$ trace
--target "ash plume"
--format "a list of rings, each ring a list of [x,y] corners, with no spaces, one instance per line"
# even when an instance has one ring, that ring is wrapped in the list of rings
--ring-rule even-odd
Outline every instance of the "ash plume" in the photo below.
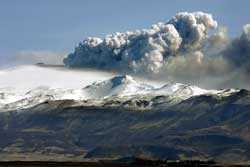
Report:
[[[113,71],[138,75],[142,75],[146,77],[155,79],[192,84],[208,88],[217,88],[234,87],[249,88],[248,84],[250,68],[249,69],[250,43],[250,25],[248,24],[243,27],[243,32],[240,37],[233,39],[228,37],[226,28],[218,27],[217,21],[213,19],[211,14],[200,12],[189,13],[184,12],[177,14],[165,23],[159,23],[152,25],[149,29],[138,30],[133,32],[117,33],[109,35],[102,39],[93,37],[86,39],[76,47],[74,52],[68,55],[64,60],[64,64],[69,67],[87,67]]]

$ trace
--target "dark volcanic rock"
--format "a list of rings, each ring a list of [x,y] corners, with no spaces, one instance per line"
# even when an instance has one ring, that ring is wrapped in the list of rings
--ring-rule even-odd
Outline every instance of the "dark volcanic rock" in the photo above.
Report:
[[[112,106],[74,106],[75,101],[61,101],[47,102],[30,109],[23,110],[22,112],[6,112],[0,113],[0,155],[4,154],[7,158],[14,154],[20,154],[47,155],[54,156],[65,155],[69,157],[75,157],[96,159],[100,159],[130,157],[139,157],[157,159],[210,159],[222,162],[246,162],[250,160],[250,96],[248,91],[243,90],[226,97],[221,97],[213,95],[208,95],[196,96],[169,107],[164,107],[164,101],[169,99],[160,96],[153,98],[156,106],[148,110],[141,110],[141,109]],[[140,105],[149,105],[145,99],[136,101],[141,102]],[[114,101],[117,104],[122,104],[118,99]]]

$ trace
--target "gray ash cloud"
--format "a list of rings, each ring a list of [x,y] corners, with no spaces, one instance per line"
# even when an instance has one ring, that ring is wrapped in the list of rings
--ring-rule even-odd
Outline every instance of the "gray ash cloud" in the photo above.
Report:
[[[248,24],[243,27],[243,32],[240,37],[234,39],[230,39],[227,34],[226,28],[218,27],[217,21],[213,19],[211,14],[200,12],[189,13],[185,12],[177,14],[165,23],[158,23],[153,25],[149,28],[132,32],[116,33],[112,35],[108,35],[104,38],[87,38],[76,47],[74,52],[68,55],[64,60],[65,65],[69,67],[89,67],[104,70],[108,70],[139,75],[155,79],[193,84],[210,88],[241,87],[248,88],[249,74],[250,70],[249,66],[250,46],[250,25]]]

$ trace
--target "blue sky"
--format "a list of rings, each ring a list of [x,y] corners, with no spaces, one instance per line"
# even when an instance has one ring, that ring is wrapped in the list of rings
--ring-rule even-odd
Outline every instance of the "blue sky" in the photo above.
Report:
[[[89,36],[95,36],[102,37],[106,34],[122,31],[139,29],[148,27],[154,23],[167,21],[178,12],[189,11],[189,12],[198,11],[203,11],[212,13],[214,18],[218,21],[219,25],[228,27],[231,36],[235,36],[241,33],[243,25],[250,22],[249,0],[0,0],[0,65],[5,63],[10,57],[15,55],[20,52],[30,50],[60,52],[67,53],[72,51],[78,42]]]

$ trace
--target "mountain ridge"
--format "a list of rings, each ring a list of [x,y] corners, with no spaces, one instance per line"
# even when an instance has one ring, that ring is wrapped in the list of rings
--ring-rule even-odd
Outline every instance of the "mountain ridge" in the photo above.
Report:
[[[249,121],[250,115],[250,90],[241,89],[205,90],[195,86],[176,83],[169,83],[162,86],[157,86],[134,79],[130,76],[123,75],[121,76],[113,76],[76,89],[54,88],[43,86],[32,88],[28,91],[20,92],[13,88],[0,89],[0,139],[0,156],[7,160],[49,160],[54,159],[61,160],[86,160],[91,161],[116,159],[124,157],[138,157],[150,159],[177,159],[184,160],[188,159],[209,160],[225,163],[250,163],[250,125]]]
[[[162,95],[171,97],[179,101],[190,98],[190,97],[205,94],[217,94],[223,96],[225,96],[228,92],[229,96],[232,92],[240,91],[236,89],[224,90],[207,90],[194,86],[186,85],[178,83],[169,83],[159,87],[154,86],[149,84],[143,83],[138,82],[132,77],[128,75],[119,75],[103,81],[98,81],[91,84],[80,89],[73,89],[69,90],[59,89],[54,89],[47,87],[38,87],[28,91],[29,92],[21,93],[15,92],[15,89],[6,91],[2,88],[0,94],[1,92],[0,105],[0,110],[5,111],[11,110],[15,110],[32,107],[46,101],[55,100],[74,100],[78,101],[87,100],[99,101],[107,99],[118,98],[132,99],[136,97],[141,98],[141,96],[158,96]]]
[[[129,156],[142,157],[152,159],[179,159],[183,160],[188,159],[211,160],[223,163],[248,163],[250,159],[249,153],[250,147],[249,122],[250,92],[246,90],[242,90],[237,92],[233,92],[230,96],[210,95],[201,95],[192,97],[170,105],[168,96],[145,97],[132,99],[107,99],[98,104],[92,101],[81,102],[72,100],[47,101],[31,108],[24,109],[20,112],[13,111],[0,113],[0,137],[7,140],[1,140],[0,145],[0,154],[8,155],[7,157],[13,156],[13,153],[25,155],[31,153],[35,155],[50,155],[55,158],[64,155],[66,160],[68,158],[86,159],[94,161],[98,159],[115,159]],[[151,107],[147,108],[151,101]]]

